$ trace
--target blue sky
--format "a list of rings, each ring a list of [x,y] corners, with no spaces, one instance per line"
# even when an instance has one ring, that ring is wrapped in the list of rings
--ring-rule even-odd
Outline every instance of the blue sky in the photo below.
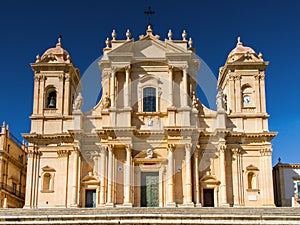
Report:
[[[156,13],[152,18],[153,29],[155,34],[159,34],[162,40],[167,37],[168,30],[172,28],[174,39],[179,39],[183,29],[187,30],[188,36],[193,38],[197,54],[203,59],[217,77],[219,67],[224,64],[228,54],[236,44],[236,39],[239,34],[244,44],[263,54],[264,59],[270,62],[266,75],[267,110],[270,115],[269,126],[270,130],[279,132],[277,137],[272,141],[274,150],[273,155],[273,165],[277,162],[279,155],[283,162],[300,163],[300,148],[298,144],[300,121],[298,116],[300,111],[299,90],[300,76],[299,72],[300,32],[300,1],[294,0],[277,1],[265,0],[242,1],[238,0],[195,0],[189,1],[169,0],[159,1],[141,0],[123,1],[119,0],[111,1],[97,1],[87,0],[78,2],[74,1],[39,1],[31,0],[23,1],[12,0],[2,2],[0,8],[1,50],[0,63],[1,67],[0,74],[1,95],[0,120],[7,121],[14,135],[20,137],[20,133],[30,132],[30,121],[28,117],[32,114],[33,82],[33,74],[29,64],[34,62],[36,54],[42,54],[47,48],[55,46],[58,36],[63,35],[63,45],[69,52],[76,67],[80,69],[82,74],[94,60],[101,56],[105,38],[111,36],[112,29],[116,29],[119,38],[125,38],[125,32],[129,27],[133,38],[137,41],[139,34],[144,34],[147,23],[147,18],[143,13],[150,4]]]

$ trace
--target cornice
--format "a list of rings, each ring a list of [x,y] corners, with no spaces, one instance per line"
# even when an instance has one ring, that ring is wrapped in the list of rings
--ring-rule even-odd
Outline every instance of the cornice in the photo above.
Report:
[[[67,143],[71,143],[75,140],[74,139],[69,133],[62,133],[60,134],[22,134],[22,137],[26,139],[29,143],[40,144],[63,143],[61,142]]]

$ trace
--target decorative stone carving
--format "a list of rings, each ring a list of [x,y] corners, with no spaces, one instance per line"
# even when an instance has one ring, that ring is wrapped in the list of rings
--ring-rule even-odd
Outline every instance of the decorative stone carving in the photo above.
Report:
[[[150,148],[146,150],[147,155],[146,158],[153,158],[153,152],[152,148]]]

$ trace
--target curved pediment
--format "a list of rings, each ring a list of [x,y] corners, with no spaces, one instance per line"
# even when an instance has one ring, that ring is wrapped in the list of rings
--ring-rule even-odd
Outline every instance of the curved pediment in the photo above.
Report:
[[[90,173],[84,177],[81,182],[84,183],[90,183],[88,184],[95,183],[99,183],[99,180],[93,175],[91,174],[93,173]]]
[[[220,183],[221,182],[217,180],[214,176],[210,175],[204,175],[200,180],[201,183],[212,184],[219,185]]]

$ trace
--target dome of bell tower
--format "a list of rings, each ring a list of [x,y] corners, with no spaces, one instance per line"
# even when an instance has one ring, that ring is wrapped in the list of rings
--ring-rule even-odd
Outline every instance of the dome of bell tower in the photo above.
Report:
[[[238,37],[237,42],[237,43],[236,47],[232,50],[228,56],[228,57],[227,61],[231,61],[229,62],[235,61],[239,59],[245,54],[247,53],[256,55],[256,52],[250,47],[244,46],[242,42],[240,37]]]
[[[62,46],[62,39],[63,38],[59,37],[57,42],[56,47],[47,49],[43,54],[41,58],[42,62],[43,61],[47,58],[51,60],[48,62],[59,63],[70,63],[71,61],[70,55],[69,54]]]

